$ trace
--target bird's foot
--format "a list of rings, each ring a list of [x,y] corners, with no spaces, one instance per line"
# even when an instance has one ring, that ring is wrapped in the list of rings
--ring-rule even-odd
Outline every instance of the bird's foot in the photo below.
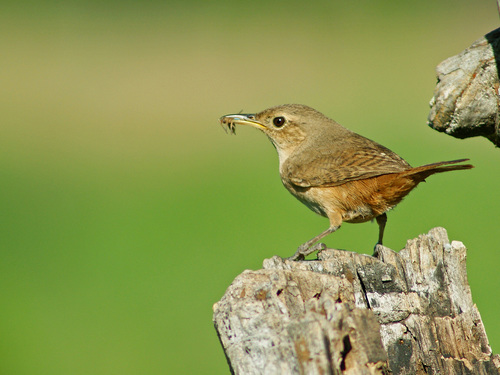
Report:
[[[296,261],[300,261],[304,260],[307,255],[311,254],[316,251],[320,251],[326,249],[326,244],[322,243],[311,244],[307,243],[306,243],[300,246],[299,246],[297,250],[294,255],[288,258],[286,258],[287,260]]]
[[[377,242],[374,248],[373,257],[377,257],[378,259],[379,255],[379,248],[380,250],[383,246],[381,242]]]

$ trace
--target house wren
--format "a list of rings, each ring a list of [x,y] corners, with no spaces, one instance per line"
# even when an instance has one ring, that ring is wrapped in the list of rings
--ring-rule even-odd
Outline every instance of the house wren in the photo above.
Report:
[[[250,125],[265,133],[277,150],[279,158],[279,171],[283,185],[295,197],[313,211],[329,219],[330,223],[329,228],[298,247],[297,251],[290,259],[294,260],[303,259],[309,254],[326,246],[317,242],[340,227],[343,222],[354,223],[366,222],[375,218],[379,226],[378,244],[382,244],[384,230],[387,219],[386,212],[393,208],[413,189],[428,176],[436,173],[473,168],[470,164],[451,165],[469,160],[464,159],[435,163],[413,168],[401,157],[384,146],[351,131],[319,112],[305,105],[292,104],[273,107],[255,114],[231,114],[220,118],[221,125],[235,134],[235,125]]]

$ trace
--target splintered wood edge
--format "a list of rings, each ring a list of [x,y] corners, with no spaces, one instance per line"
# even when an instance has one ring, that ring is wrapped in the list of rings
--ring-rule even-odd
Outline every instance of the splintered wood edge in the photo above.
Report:
[[[222,299],[214,307],[214,322],[233,373],[316,373],[349,369],[355,373],[362,373],[362,368],[378,368],[374,373],[386,373],[390,368],[394,373],[411,374],[424,367],[450,374],[459,373],[459,369],[476,373],[499,373],[500,359],[492,355],[479,312],[473,303],[466,273],[466,247],[459,241],[449,242],[445,228],[434,228],[428,234],[409,241],[404,249],[397,253],[385,247],[378,247],[378,258],[342,250],[326,249],[319,254],[319,260],[297,262],[285,260],[277,256],[264,260],[263,269],[255,271],[246,270],[235,279]]]

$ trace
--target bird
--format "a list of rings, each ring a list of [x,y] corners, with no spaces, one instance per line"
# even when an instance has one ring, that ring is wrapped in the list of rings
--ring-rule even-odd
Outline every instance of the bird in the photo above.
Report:
[[[259,129],[267,136],[277,151],[279,159],[279,172],[283,185],[291,194],[312,211],[329,219],[329,227],[297,248],[296,252],[287,259],[294,260],[304,260],[307,255],[327,247],[320,240],[339,229],[343,222],[352,223],[362,223],[375,219],[379,228],[379,232],[377,244],[382,245],[387,218],[387,212],[392,209],[421,182],[431,175],[449,171],[470,169],[474,166],[470,164],[460,164],[470,159],[463,159],[439,162],[412,168],[408,162],[391,150],[371,140],[348,129],[311,107],[300,104],[286,104],[272,107],[253,114],[231,114],[220,117],[219,121],[226,131],[235,135],[236,125],[246,125]]]

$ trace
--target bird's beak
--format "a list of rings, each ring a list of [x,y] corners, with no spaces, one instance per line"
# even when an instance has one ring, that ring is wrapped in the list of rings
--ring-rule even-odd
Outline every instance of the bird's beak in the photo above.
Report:
[[[262,130],[266,128],[264,125],[255,120],[255,114],[232,114],[223,116],[219,119],[221,124],[225,130],[235,134],[235,125],[249,125]]]

